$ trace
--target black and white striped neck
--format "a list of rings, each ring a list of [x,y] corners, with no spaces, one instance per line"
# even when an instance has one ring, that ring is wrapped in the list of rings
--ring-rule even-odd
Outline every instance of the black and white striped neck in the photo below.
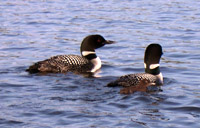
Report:
[[[153,75],[158,75],[160,72],[160,65],[158,64],[154,64],[148,65],[145,63],[144,62],[145,72]]]
[[[161,72],[160,71],[160,65],[158,64],[154,64],[148,65],[145,63],[144,62],[145,72],[146,73],[148,73],[154,75],[159,79],[157,79],[158,81],[156,82],[162,85],[163,83],[163,76]]]
[[[82,53],[82,57],[83,56],[89,60],[91,60],[97,58],[96,52],[94,51],[82,51],[81,55]]]
[[[101,61],[99,57],[97,57],[96,53],[93,51],[83,51],[82,53],[82,57],[83,56],[89,60],[93,65],[94,66],[91,71],[91,72],[95,72],[100,69],[102,64],[101,65]]]

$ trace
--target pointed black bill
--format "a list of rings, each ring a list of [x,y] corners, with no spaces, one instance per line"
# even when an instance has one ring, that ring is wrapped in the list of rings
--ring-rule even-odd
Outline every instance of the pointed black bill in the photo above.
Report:
[[[112,44],[117,43],[115,41],[107,40],[103,43],[106,44]]]

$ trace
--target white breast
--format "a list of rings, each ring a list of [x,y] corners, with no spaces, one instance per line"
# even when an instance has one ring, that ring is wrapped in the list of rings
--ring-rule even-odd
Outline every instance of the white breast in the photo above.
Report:
[[[93,62],[94,68],[90,71],[93,72],[94,72],[101,68],[101,61],[99,57],[96,58],[91,60],[92,64]]]
[[[159,83],[162,84],[163,84],[163,76],[161,72],[157,75],[156,75],[159,80]]]

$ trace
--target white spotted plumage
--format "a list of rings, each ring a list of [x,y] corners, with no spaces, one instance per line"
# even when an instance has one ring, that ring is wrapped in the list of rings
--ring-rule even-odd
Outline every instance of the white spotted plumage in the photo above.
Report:
[[[48,72],[69,72],[67,71],[79,73],[86,72],[94,72],[101,68],[101,60],[96,56],[95,49],[101,48],[102,47],[107,44],[111,44],[116,42],[108,40],[105,40],[103,36],[96,34],[98,35],[90,35],[84,38],[82,42],[80,47],[80,51],[82,56],[74,55],[60,55],[54,56],[48,59],[41,61],[35,63],[29,67],[26,71],[31,72],[29,73]]]

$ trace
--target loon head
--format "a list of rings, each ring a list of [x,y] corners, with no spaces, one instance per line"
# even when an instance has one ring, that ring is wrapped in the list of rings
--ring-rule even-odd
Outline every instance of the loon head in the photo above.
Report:
[[[105,40],[103,36],[99,35],[90,35],[86,37],[85,37],[82,42],[80,50],[82,55],[83,56],[90,60],[91,60],[97,57],[95,51],[95,49],[97,49],[104,46],[104,45],[109,44],[115,43],[114,41],[106,40]]]
[[[159,66],[160,59],[162,55],[163,54],[161,45],[159,44],[150,44],[146,49],[144,57],[144,60],[145,72],[150,74],[155,75],[157,76],[160,84],[163,84],[163,77],[161,72],[160,71],[160,66],[159,68],[160,64]]]
[[[91,70],[90,72],[95,72],[99,69],[101,68],[101,61],[99,57],[98,58],[95,52],[95,49],[97,49],[104,46],[104,45],[109,44],[115,43],[114,41],[106,40],[100,35],[90,35],[86,37],[85,37],[82,42],[80,50],[82,55],[83,56],[89,60],[94,66]]]

